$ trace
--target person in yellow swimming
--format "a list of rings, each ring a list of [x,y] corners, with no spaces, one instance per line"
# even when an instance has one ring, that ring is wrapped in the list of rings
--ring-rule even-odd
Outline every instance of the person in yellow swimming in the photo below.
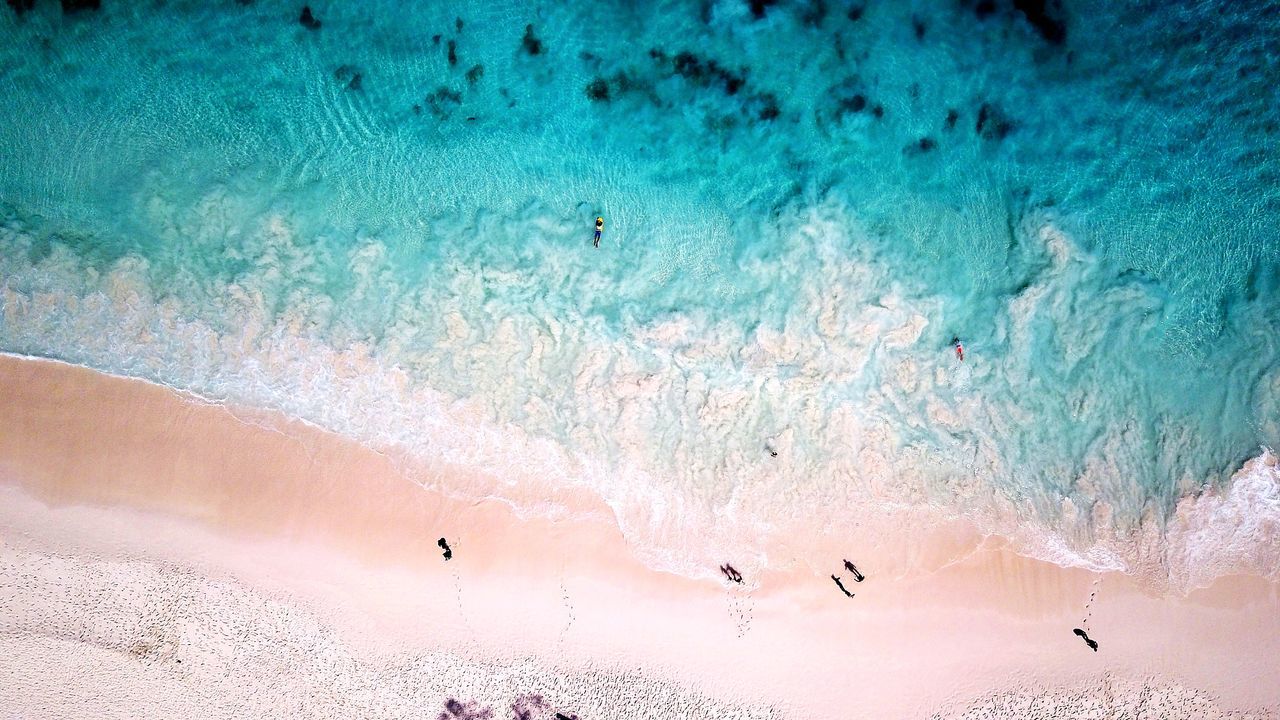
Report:
[[[604,228],[604,221],[602,217],[597,217],[595,226],[594,241],[594,247],[598,248],[600,243],[602,232]]]

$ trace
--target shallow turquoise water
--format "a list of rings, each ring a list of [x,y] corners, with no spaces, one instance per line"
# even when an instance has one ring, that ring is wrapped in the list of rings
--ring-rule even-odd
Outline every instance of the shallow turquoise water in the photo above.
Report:
[[[1280,435],[1280,236],[1279,12],[1265,3],[1066,3],[1037,24],[1007,3],[777,3],[755,16],[749,3],[418,4],[314,2],[315,30],[299,23],[300,3],[154,3],[138,7],[104,0],[102,10],[63,15],[55,3],[0,15],[1,286],[6,290],[0,349],[71,360],[236,400],[273,406],[371,442],[491,464],[511,453],[441,431],[415,391],[543,447],[562,480],[598,488],[636,538],[671,546],[700,521],[733,525],[748,516],[803,517],[838,532],[842,509],[872,498],[980,513],[1004,502],[1028,522],[1060,527],[1078,549],[1091,543],[1090,508],[1121,530],[1228,475]],[[316,347],[363,356],[401,380],[324,371]],[[947,342],[962,336],[970,358],[957,367]],[[590,247],[595,215],[608,221],[600,250]],[[1064,497],[1081,510],[1081,528],[1062,518]]]

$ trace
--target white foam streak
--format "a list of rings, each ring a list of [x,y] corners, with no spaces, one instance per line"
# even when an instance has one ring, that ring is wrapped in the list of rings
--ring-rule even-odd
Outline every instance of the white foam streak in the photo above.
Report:
[[[1166,531],[1168,563],[1174,584],[1183,588],[1206,587],[1218,576],[1264,572],[1271,580],[1280,580],[1280,469],[1276,454],[1270,448],[1264,448],[1261,454],[1247,462],[1233,477],[1231,483],[1223,490],[1210,489],[1203,494],[1182,499]]]
[[[1090,294],[1096,266],[1041,217],[1026,232],[1041,242],[1049,267],[1004,306],[992,343],[1007,342],[1005,358],[971,346],[971,360],[958,366],[945,345],[946,302],[898,284],[876,260],[853,249],[848,209],[829,202],[793,219],[791,250],[775,264],[815,276],[783,322],[746,328],[692,311],[646,321],[624,320],[622,336],[595,317],[543,308],[534,277],[507,271],[452,272],[432,287],[401,288],[382,244],[362,239],[346,258],[354,284],[340,305],[322,292],[323,280],[283,218],[269,218],[252,249],[253,269],[199,304],[153,296],[145,260],[124,257],[102,277],[59,245],[37,265],[25,264],[33,241],[19,230],[5,228],[0,336],[7,347],[155,380],[214,399],[276,409],[408,460],[423,481],[460,496],[501,498],[521,512],[565,513],[552,498],[568,487],[601,496],[640,555],[655,567],[705,577],[728,556],[759,565],[779,535],[817,541],[892,506],[938,507],[1012,539],[1023,552],[1063,565],[1148,574],[1185,590],[1228,572],[1275,572],[1277,543],[1274,456],[1252,461],[1225,493],[1184,500],[1169,530],[1167,554],[1161,554],[1158,522],[1144,522],[1135,533],[1111,513],[1125,499],[1143,429],[1126,408],[1089,393],[1069,399],[1077,416],[1116,419],[1092,446],[1058,526],[1050,528],[1036,493],[994,488],[990,478],[1018,478],[1018,439],[1046,443],[1054,429],[1031,430],[1054,398],[1043,382],[1036,327],[1052,322],[1065,340],[1053,372],[1068,373],[1116,330],[1095,320],[1134,298]],[[481,471],[472,487],[439,487],[451,466]],[[499,280],[520,303],[499,307],[483,298]],[[1036,456],[1051,476],[1058,457]],[[762,266],[747,266],[744,274],[778,272]],[[358,330],[381,327],[379,338]]]

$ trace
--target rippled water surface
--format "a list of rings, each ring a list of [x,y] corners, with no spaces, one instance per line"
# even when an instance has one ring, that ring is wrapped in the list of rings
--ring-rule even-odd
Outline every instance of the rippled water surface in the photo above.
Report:
[[[965,2],[313,3],[245,2],[102,2],[102,8],[65,14],[54,2],[0,14],[0,292],[0,347],[150,378],[217,398],[278,408],[380,447],[493,469],[503,481],[469,490],[535,506],[547,487],[582,484],[603,495],[637,544],[689,550],[696,527],[724,545],[794,521],[833,533],[868,501],[923,505],[1056,531],[1080,553],[1101,533],[1164,517],[1181,497],[1223,480],[1280,435],[1280,237],[1279,11],[1267,3],[1047,3]],[[607,219],[600,249],[590,243],[595,216]],[[949,350],[954,335],[968,350],[962,365]]]

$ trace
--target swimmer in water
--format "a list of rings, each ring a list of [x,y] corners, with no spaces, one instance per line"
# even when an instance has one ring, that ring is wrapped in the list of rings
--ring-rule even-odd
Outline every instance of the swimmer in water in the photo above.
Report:
[[[604,228],[604,221],[602,217],[597,217],[595,226],[594,241],[594,247],[598,248],[600,243],[602,232]]]
[[[958,337],[953,337],[952,342],[956,356],[960,362],[964,362],[964,351],[963,346]]]

